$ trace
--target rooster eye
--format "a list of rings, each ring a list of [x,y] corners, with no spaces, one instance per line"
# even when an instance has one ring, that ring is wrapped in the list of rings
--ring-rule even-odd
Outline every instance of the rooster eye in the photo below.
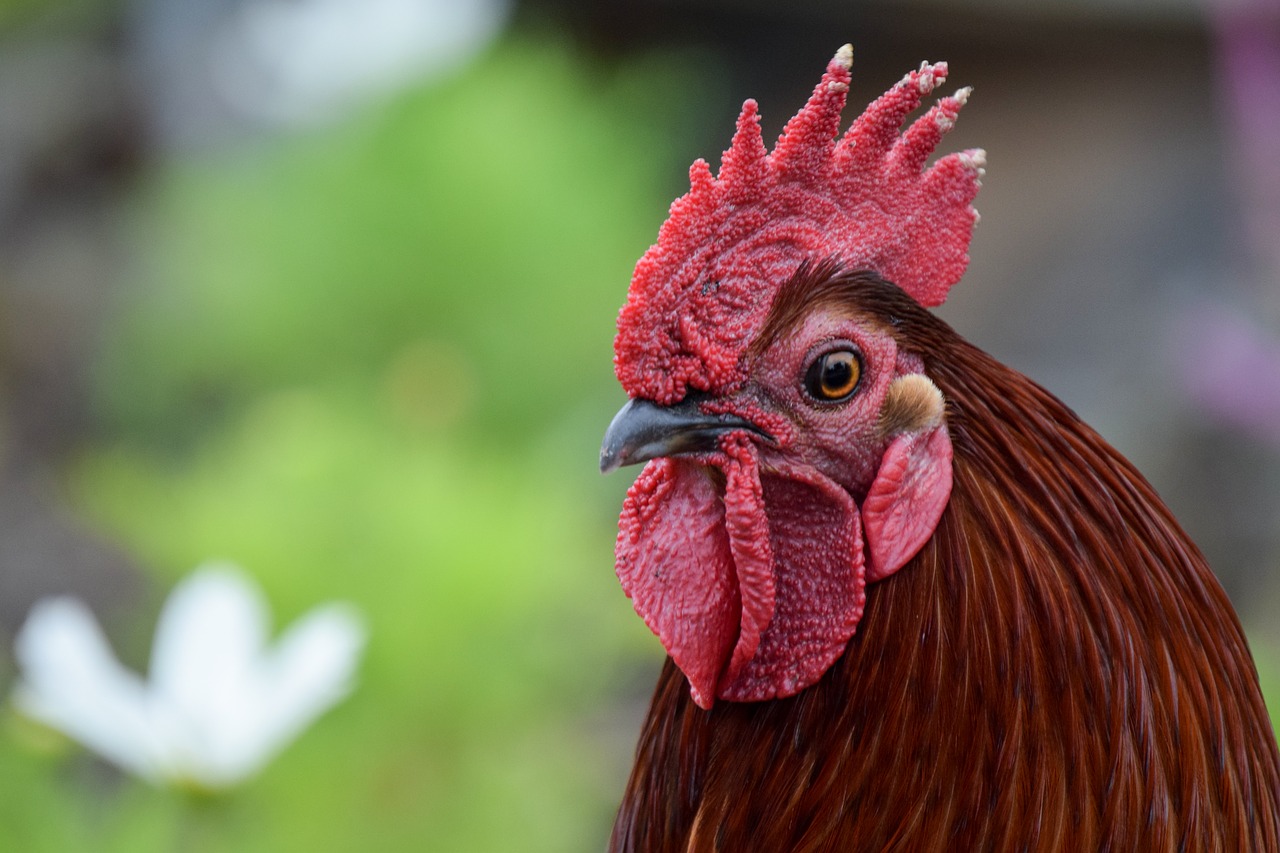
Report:
[[[851,396],[858,386],[862,371],[861,361],[857,353],[850,350],[836,350],[825,354],[814,360],[807,370],[804,382],[805,388],[809,395],[818,401],[829,402],[843,400]]]

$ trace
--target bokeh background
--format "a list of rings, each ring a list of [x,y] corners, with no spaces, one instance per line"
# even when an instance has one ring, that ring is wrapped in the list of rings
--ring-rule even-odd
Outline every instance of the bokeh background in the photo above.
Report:
[[[281,623],[324,599],[350,599],[365,612],[372,635],[356,692],[246,786],[208,802],[134,781],[4,711],[0,734],[0,850],[598,850],[603,846],[661,653],[612,578],[613,527],[629,474],[597,474],[599,436],[623,398],[610,369],[613,321],[631,273],[698,155],[717,163],[743,98],[760,100],[767,137],[803,102],[836,47],[855,43],[853,106],[865,104],[923,59],[951,61],[952,84],[976,90],[946,149],[985,146],[989,160],[969,273],[940,312],[969,338],[1056,392],[1141,467],[1207,553],[1245,620],[1275,709],[1280,696],[1280,141],[1280,9],[1270,0],[1143,0],[746,2],[630,0],[609,5],[532,0],[0,0],[0,691],[14,679],[10,640],[38,597],[70,592],[91,604],[125,661],[143,668],[156,611],[172,582],[209,557],[237,560],[263,584]]]

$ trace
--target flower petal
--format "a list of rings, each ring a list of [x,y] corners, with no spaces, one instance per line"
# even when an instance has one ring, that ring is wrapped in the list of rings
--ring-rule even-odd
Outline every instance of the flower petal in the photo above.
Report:
[[[150,677],[157,726],[169,749],[167,775],[179,779],[193,779],[215,788],[229,782],[220,769],[226,753],[242,749],[242,743],[253,738],[253,730],[258,724],[254,717],[255,666],[264,651],[270,616],[260,591],[237,566],[227,563],[208,563],[175,587],[161,612],[152,651]]]
[[[244,709],[252,713],[253,728],[243,731],[241,740],[225,744],[226,750],[219,758],[219,770],[229,777],[244,778],[256,772],[321,714],[349,693],[353,685],[353,676],[366,640],[367,631],[358,612],[350,605],[335,603],[315,609],[293,624],[284,634],[277,645],[255,668],[255,688],[250,705]]]
[[[62,597],[38,601],[15,640],[14,651],[23,675],[13,694],[13,702],[22,712],[69,735],[123,769],[154,781],[160,776],[160,748],[148,706],[145,686],[137,675],[121,666],[113,655],[94,617],[79,600]]]

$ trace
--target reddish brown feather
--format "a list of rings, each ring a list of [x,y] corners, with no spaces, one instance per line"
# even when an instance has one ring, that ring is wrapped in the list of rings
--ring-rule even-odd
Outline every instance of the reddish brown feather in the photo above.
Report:
[[[613,835],[612,851],[1080,850],[1280,850],[1280,760],[1242,629],[1202,556],[1140,474],[1053,396],[975,348],[893,286],[849,274],[830,284],[852,310],[876,315],[895,331],[900,346],[918,353],[946,398],[955,454],[955,482],[949,506],[931,540],[906,568],[870,589],[864,618],[847,651],[818,684],[791,698],[759,703],[718,703],[709,713],[693,705],[685,679],[669,660],[661,675]]]

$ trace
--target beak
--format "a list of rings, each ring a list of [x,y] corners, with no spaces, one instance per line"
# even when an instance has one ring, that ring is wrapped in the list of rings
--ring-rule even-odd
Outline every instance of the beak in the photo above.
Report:
[[[609,473],[621,466],[642,463],[655,458],[716,450],[721,435],[737,430],[748,430],[771,440],[771,436],[749,421],[729,415],[708,415],[700,412],[697,398],[688,398],[665,408],[645,399],[632,399],[617,413],[605,433],[600,454],[601,473]]]

